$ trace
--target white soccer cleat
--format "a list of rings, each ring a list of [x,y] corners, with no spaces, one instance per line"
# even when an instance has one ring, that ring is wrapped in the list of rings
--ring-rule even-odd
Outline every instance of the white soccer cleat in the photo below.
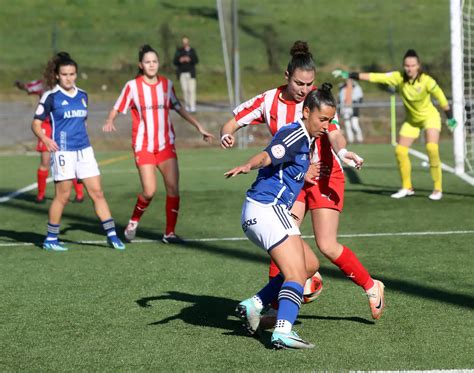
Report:
[[[130,242],[131,241],[135,238],[137,229],[138,227],[138,223],[139,222],[130,220],[124,232],[124,236],[126,240]]]
[[[416,192],[412,189],[408,189],[402,188],[397,192],[392,194],[391,197],[391,198],[398,199],[404,198],[409,196],[413,196],[415,193]]]
[[[436,200],[441,200],[443,195],[441,191],[436,190],[434,191],[427,197],[431,200],[438,201]]]
[[[375,319],[379,319],[381,316],[385,307],[384,292],[384,284],[378,280],[374,280],[374,286],[366,292],[369,302],[369,306],[371,310],[372,318]]]

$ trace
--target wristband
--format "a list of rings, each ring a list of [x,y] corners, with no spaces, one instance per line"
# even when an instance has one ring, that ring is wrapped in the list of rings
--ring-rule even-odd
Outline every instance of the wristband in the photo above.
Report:
[[[445,112],[447,119],[452,119],[453,117],[453,112],[451,108],[446,111]]]
[[[342,160],[344,159],[346,154],[347,154],[348,150],[345,148],[344,148],[340,150],[339,151],[337,154],[338,157]]]
[[[359,80],[359,72],[351,72],[350,71],[349,76],[350,79]]]
[[[226,137],[231,137],[231,135],[229,134],[224,134],[223,136],[222,134],[221,141],[220,139],[221,142],[221,144]]]

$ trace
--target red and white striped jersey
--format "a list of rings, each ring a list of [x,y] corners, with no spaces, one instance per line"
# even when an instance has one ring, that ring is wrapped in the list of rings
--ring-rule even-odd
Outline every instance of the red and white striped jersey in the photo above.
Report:
[[[36,80],[25,83],[24,84],[25,89],[29,95],[35,94],[40,96],[44,93],[45,89],[44,82],[40,79],[41,80]]]
[[[238,125],[242,127],[249,125],[267,124],[270,132],[273,135],[283,126],[296,121],[302,117],[303,102],[287,101],[282,98],[282,91],[286,89],[286,84],[277,88],[269,90],[243,103],[233,110],[234,117]],[[317,139],[312,160],[316,162],[320,160],[329,165],[332,164],[332,173],[342,171],[342,165],[331,147],[327,134]],[[329,126],[329,132],[339,129],[337,113],[336,116]]]
[[[154,84],[147,84],[141,75],[137,78],[127,82],[113,108],[121,113],[126,114],[128,108],[130,108],[132,116],[132,145],[135,152],[142,151],[157,152],[162,150],[175,142],[175,135],[173,126],[171,120],[170,109],[178,110],[182,107],[176,96],[172,82],[168,79],[161,76],[158,77],[158,82]]]

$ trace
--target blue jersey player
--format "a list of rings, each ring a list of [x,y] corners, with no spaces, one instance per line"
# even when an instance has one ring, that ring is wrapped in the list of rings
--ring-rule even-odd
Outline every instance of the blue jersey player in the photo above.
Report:
[[[123,250],[125,246],[116,235],[115,224],[104,196],[101,185],[100,173],[86,129],[86,123],[88,103],[87,93],[74,86],[77,76],[77,64],[66,52],[59,52],[51,65],[49,73],[53,75],[57,83],[53,89],[44,93],[36,110],[32,126],[33,132],[45,145],[52,154],[51,161],[52,172],[55,183],[55,195],[49,210],[48,234],[43,244],[44,250],[59,251],[64,251],[68,250],[58,240],[61,219],[64,208],[68,202],[74,179],[82,180],[90,197],[93,201],[95,210],[107,235],[107,240],[110,246],[116,249]],[[47,137],[41,129],[41,124],[48,116],[51,120],[52,132],[51,138]]]
[[[298,227],[289,211],[304,184],[304,176],[310,164],[310,153],[313,140],[326,133],[329,124],[335,115],[336,104],[331,92],[332,85],[324,83],[321,88],[308,94],[303,104],[303,118],[287,126],[282,127],[275,135],[270,144],[265,150],[251,158],[248,162],[225,173],[228,178],[243,173],[247,173],[253,169],[259,169],[257,178],[248,191],[242,210],[241,222],[243,231],[252,242],[266,251],[277,264],[281,272],[253,297],[243,301],[237,306],[236,311],[249,335],[254,335],[258,331],[261,311],[275,299],[279,299],[279,306],[275,328],[270,341],[275,349],[290,348],[300,349],[314,347],[314,345],[300,338],[292,329],[300,308],[305,280],[316,272],[315,263],[318,263],[313,252],[303,244]]]

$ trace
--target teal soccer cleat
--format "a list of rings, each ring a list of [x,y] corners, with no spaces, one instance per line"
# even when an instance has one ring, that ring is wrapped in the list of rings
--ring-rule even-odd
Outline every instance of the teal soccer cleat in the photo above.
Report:
[[[300,338],[296,332],[292,331],[289,333],[280,333],[274,331],[271,338],[271,343],[274,349],[310,349],[315,347],[315,345]]]
[[[120,250],[125,250],[125,246],[121,240],[116,236],[111,236],[107,238],[107,242],[109,246],[115,249]]]
[[[239,303],[235,310],[235,314],[243,321],[242,325],[249,336],[252,336],[259,332],[259,327],[261,315],[261,310],[258,310],[253,299],[249,298]]]
[[[54,241],[45,241],[42,246],[44,250],[49,251],[54,251],[61,252],[68,251],[68,248],[67,248],[59,243],[60,242],[56,240]]]

